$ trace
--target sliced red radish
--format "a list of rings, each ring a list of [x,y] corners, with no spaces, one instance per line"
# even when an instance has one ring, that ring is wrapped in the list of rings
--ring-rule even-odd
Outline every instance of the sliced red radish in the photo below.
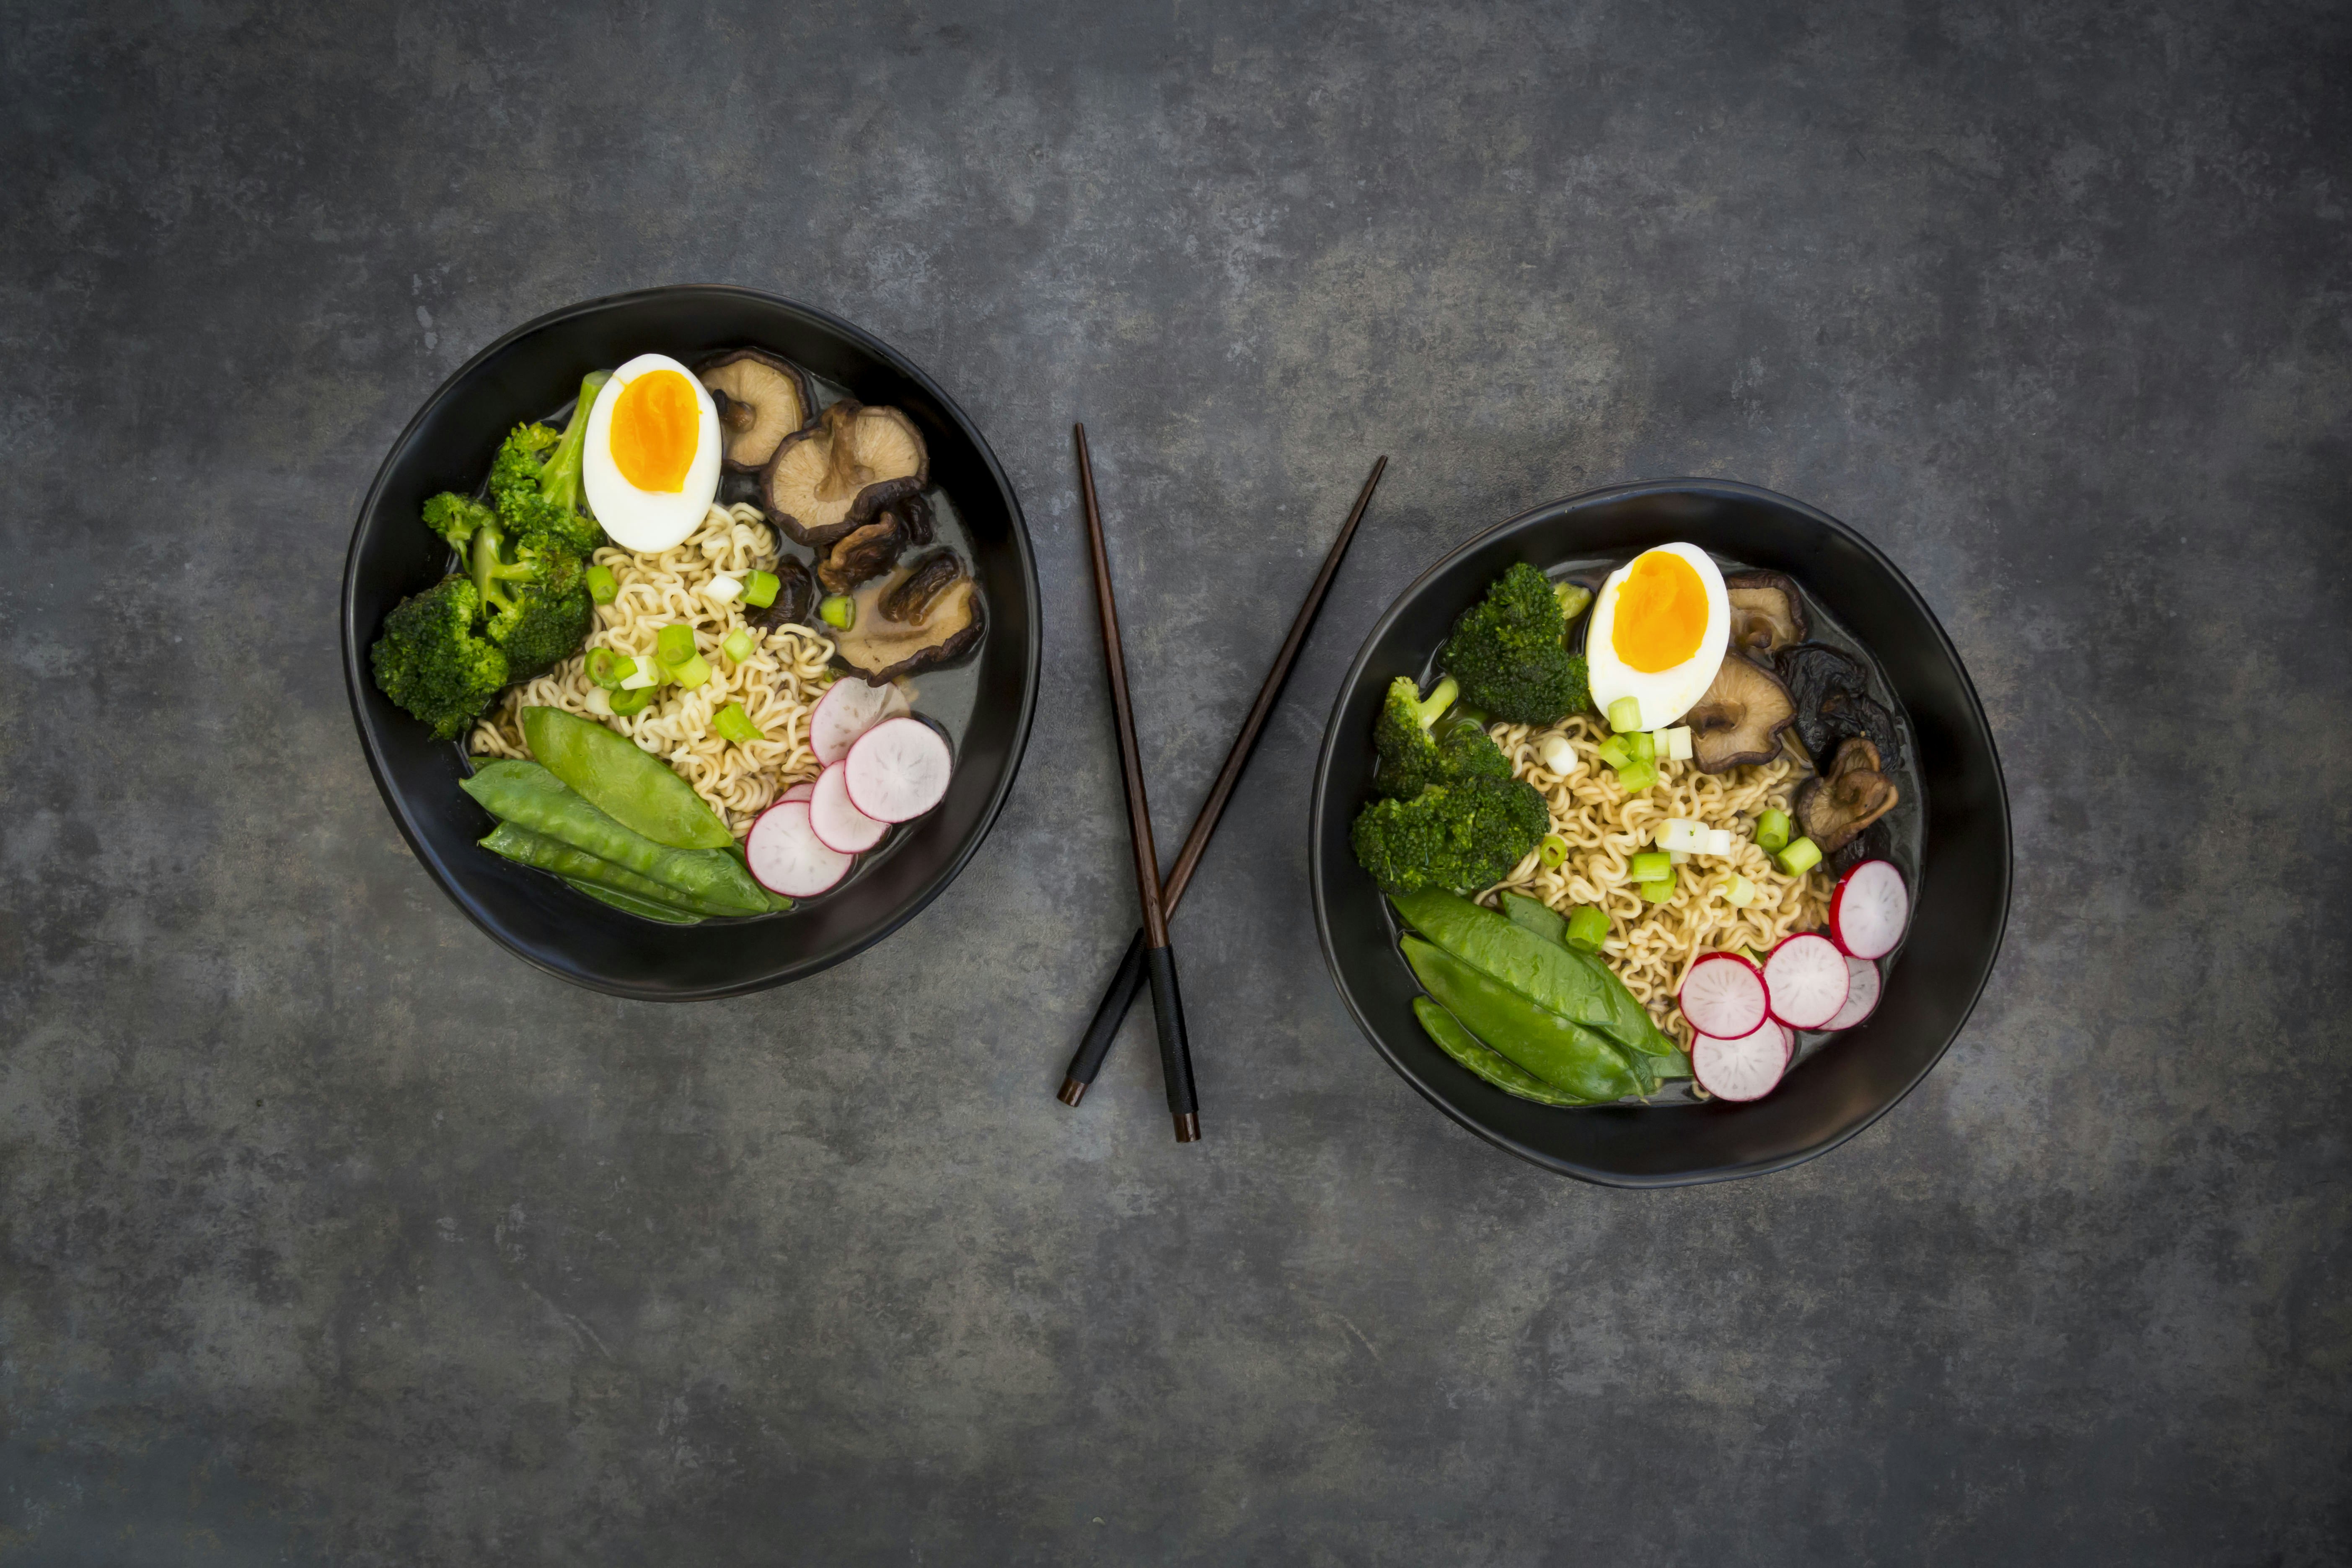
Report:
[[[1848,955],[1873,961],[1890,953],[1902,939],[1908,915],[1908,894],[1901,874],[1890,861],[1871,858],[1855,865],[1842,877],[1832,900],[1828,923],[1832,935]]]
[[[1874,1012],[1881,994],[1882,984],[1880,972],[1875,962],[1848,956],[1846,960],[1849,985],[1846,1000],[1836,1015],[1822,1026],[1825,1030],[1843,1030],[1860,1025]]]
[[[831,889],[848,871],[856,857],[833,849],[817,837],[810,826],[810,804],[797,801],[774,804],[755,821],[744,843],[749,869],[760,883],[772,892],[793,898],[812,897]]]
[[[810,825],[819,840],[840,852],[854,854],[875,847],[887,832],[889,825],[866,816],[851,802],[845,787],[846,763],[829,765],[820,775],[809,804]]]
[[[1763,971],[1772,1016],[1795,1029],[1821,1028],[1843,1005],[1849,988],[1844,956],[1826,937],[1808,931],[1785,938],[1768,957]]]
[[[845,761],[845,782],[850,803],[869,817],[886,823],[907,822],[932,809],[944,797],[951,773],[951,757],[946,741],[928,725],[909,716],[885,719],[857,739]]]
[[[1765,979],[1752,963],[1732,953],[1712,953],[1696,960],[1682,984],[1676,1002],[1696,1032],[1723,1039],[1742,1038],[1766,1021],[1769,1008]]]
[[[1694,1076],[1710,1096],[1733,1102],[1759,1100],[1778,1084],[1788,1064],[1790,1052],[1785,1033],[1769,1020],[1741,1037],[1727,1039],[1702,1033],[1696,1035],[1690,1055]]]
[[[810,745],[821,765],[830,765],[844,759],[854,742],[876,725],[890,718],[907,715],[911,711],[904,694],[894,682],[875,686],[856,676],[843,676],[825,690],[810,714]]]
[[[803,781],[791,786],[780,795],[774,804],[781,804],[796,800],[804,801],[812,797],[815,789],[814,781]]]
[[[1792,1065],[1797,1041],[1796,1033],[1776,1020],[1769,1020],[1767,1026],[1777,1031],[1782,1043],[1784,1072],[1788,1066]]]

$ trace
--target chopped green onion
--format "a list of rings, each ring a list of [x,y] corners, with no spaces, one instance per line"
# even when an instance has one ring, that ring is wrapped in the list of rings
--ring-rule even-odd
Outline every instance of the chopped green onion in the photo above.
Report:
[[[1671,860],[1674,865],[1680,866],[1687,863],[1691,858],[1690,852],[1682,850],[1669,851]]]
[[[663,665],[673,667],[679,666],[697,657],[698,652],[692,626],[684,624],[673,624],[661,627],[657,635],[656,654]]]
[[[723,605],[740,596],[743,588],[740,581],[730,575],[718,573],[700,589],[705,597]]]
[[[712,673],[709,663],[698,653],[683,663],[667,666],[669,672],[673,679],[683,689],[694,689],[711,679]]]
[[[740,702],[729,702],[714,715],[713,727],[721,737],[738,744],[766,739],[764,732],[756,726]]]
[[[618,680],[620,689],[629,690],[649,689],[661,684],[661,673],[657,661],[650,656],[629,659],[632,668]]]
[[[605,688],[593,686],[583,700],[583,706],[590,714],[599,717],[610,716],[612,710],[609,694]]]
[[[656,688],[651,684],[640,687],[621,689],[610,694],[609,700],[612,711],[617,715],[629,716],[642,711],[650,705],[656,693]]]
[[[1774,809],[1763,812],[1758,818],[1754,836],[1756,844],[1769,854],[1780,851],[1789,844],[1790,834],[1790,819],[1786,812]]]
[[[1563,736],[1552,735],[1545,739],[1538,747],[1539,760],[1548,771],[1564,776],[1571,773],[1575,766],[1574,752],[1569,742]]]
[[[1605,910],[1598,906],[1582,904],[1569,916],[1566,939],[1569,944],[1589,952],[1600,952],[1610,931],[1610,920]]]
[[[1654,830],[1654,843],[1655,847],[1671,851],[1693,852],[1703,849],[1706,841],[1707,830],[1703,823],[1695,820],[1670,817],[1660,822]]]
[[[731,631],[722,644],[722,648],[730,662],[740,663],[751,658],[756,650],[756,641],[747,628],[739,626]]]
[[[743,598],[749,605],[764,608],[772,605],[781,585],[779,575],[765,571],[754,570],[746,576],[743,585]]]
[[[1694,743],[1692,731],[1686,726],[1677,726],[1654,731],[1661,749],[1660,754],[1675,761],[1689,761],[1694,757]]]
[[[1637,853],[1630,858],[1629,865],[1631,877],[1638,882],[1670,879],[1675,875],[1670,853],[1658,851]]]
[[[1654,763],[1637,760],[1617,770],[1616,776],[1620,787],[1627,794],[1637,794],[1646,790],[1655,784],[1657,777]]]
[[[1556,834],[1547,834],[1539,843],[1539,862],[1545,869],[1555,869],[1564,863],[1571,847],[1565,838]]]
[[[827,595],[820,602],[817,614],[824,623],[838,630],[847,630],[853,628],[856,618],[856,605],[854,600],[846,595]]]
[[[1775,858],[1783,871],[1790,876],[1800,876],[1820,863],[1822,858],[1821,850],[1810,837],[1799,837],[1786,846]]]
[[[1552,585],[1565,622],[1573,623],[1591,605],[1593,595],[1590,589],[1572,582],[1559,582]]]
[[[593,602],[598,605],[610,605],[617,596],[618,584],[614,574],[609,567],[602,564],[593,564],[588,567],[584,574],[585,583]]]
[[[1613,700],[1607,709],[1607,717],[1612,730],[1621,734],[1642,730],[1640,703],[1637,698],[1629,695]]]
[[[1723,885],[1723,894],[1727,901],[1735,907],[1745,908],[1753,902],[1757,893],[1756,886],[1742,875],[1734,872]]]
[[[1646,763],[1654,763],[1657,757],[1656,742],[1653,734],[1647,731],[1634,731],[1625,737],[1636,760]]]
[[[619,689],[626,678],[634,674],[637,667],[635,659],[608,647],[595,647],[588,650],[585,658],[585,673],[595,686],[609,689]]]
[[[1598,761],[1614,769],[1622,769],[1631,764],[1634,759],[1630,742],[1623,735],[1613,735],[1599,746],[1596,752]]]
[[[1637,884],[1642,898],[1647,902],[1653,904],[1662,904],[1669,900],[1675,891],[1676,884],[1672,878],[1643,881]]]

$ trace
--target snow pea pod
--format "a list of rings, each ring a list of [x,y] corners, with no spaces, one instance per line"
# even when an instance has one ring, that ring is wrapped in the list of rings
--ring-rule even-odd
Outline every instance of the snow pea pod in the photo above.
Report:
[[[668,764],[639,749],[630,739],[602,724],[554,708],[527,707],[522,711],[522,723],[533,759],[600,810],[625,826],[660,845],[681,849],[727,849],[734,845],[733,836],[713,809]]]
[[[675,912],[696,917],[740,913],[730,908],[708,904],[563,841],[511,822],[502,822],[479,843],[483,847],[521,865],[546,871],[570,881],[586,882],[635,900],[663,905]]]
[[[1565,945],[1568,920],[1541,900],[1513,892],[1506,891],[1500,895],[1505,915],[1514,923],[1547,941]]]
[[[1476,1038],[1461,1023],[1425,995],[1413,998],[1413,1011],[1433,1040],[1460,1065],[1489,1083],[1518,1098],[1553,1106],[1580,1106],[1590,1102],[1538,1079]]]
[[[1634,1094],[1641,1087],[1624,1055],[1604,1037],[1537,1005],[1467,963],[1426,942],[1406,936],[1402,944],[1408,963],[1432,997],[1487,1045],[1545,1081],[1591,1100],[1607,1101]]]
[[[681,901],[711,907],[700,912],[734,915],[767,913],[772,905],[740,860],[722,850],[683,850],[666,847],[629,829],[568,788],[548,770],[533,763],[507,760],[491,763],[459,785],[495,816],[558,840],[665,886]]]
[[[561,879],[578,891],[626,913],[664,923],[688,925],[701,923],[703,917],[688,912],[676,907],[639,899],[572,877]]]

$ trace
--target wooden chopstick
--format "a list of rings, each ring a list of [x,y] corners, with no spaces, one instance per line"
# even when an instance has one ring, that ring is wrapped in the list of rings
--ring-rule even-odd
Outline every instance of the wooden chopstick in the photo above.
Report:
[[[1117,610],[1087,437],[1083,423],[1074,426],[1084,515],[1089,541],[1107,673],[1111,692],[1145,939],[1144,961],[1153,995],[1167,1097],[1178,1142],[1191,1142],[1200,1138],[1200,1123],[1176,970],[1168,933],[1156,850],[1134,726]]]
[[[1285,687],[1297,656],[1317,618],[1329,587],[1383,475],[1387,458],[1379,456],[1309,589],[1219,773],[1192,825],[1179,857],[1162,889],[1163,916],[1171,918],[1210,840]],[[1146,983],[1147,929],[1138,929],[1072,1060],[1057,1099],[1076,1107],[1097,1075],[1125,1018]]]

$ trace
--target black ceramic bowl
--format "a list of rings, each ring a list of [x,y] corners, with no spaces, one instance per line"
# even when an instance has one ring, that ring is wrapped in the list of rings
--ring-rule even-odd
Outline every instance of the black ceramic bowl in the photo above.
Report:
[[[980,845],[1008,794],[1029,732],[1040,667],[1039,590],[1030,542],[1015,495],[978,429],[927,375],[891,348],[849,324],[805,306],[742,289],[702,286],[656,289],[578,304],[532,321],[484,349],[441,386],[401,435],[368,494],[357,523],[342,584],[341,628],[347,685],[369,766],[398,826],[421,861],[467,917],[518,956],[567,980],[611,994],[652,1000],[688,1000],[746,993],[803,977],[864,950],[914,916],[955,877]],[[652,351],[691,362],[704,352],[748,343],[779,352],[869,403],[895,405],[915,419],[929,445],[933,481],[952,498],[969,531],[991,623],[977,658],[978,706],[958,748],[953,782],[941,805],[875,854],[837,890],[781,915],[672,928],[625,915],[477,847],[492,822],[458,787],[461,752],[383,698],[366,667],[367,649],[396,602],[438,579],[447,553],[418,520],[421,501],[441,489],[474,490],[506,430],[565,405],[585,373]]]
[[[1883,553],[1846,526],[1811,506],[1751,486],[1712,480],[1666,480],[1603,489],[1536,509],[1464,544],[1411,586],[1376,626],[1343,684],[1325,736],[1312,797],[1310,873],[1318,927],[1335,983],[1359,1025],[1397,1072],[1448,1116],[1491,1142],[1553,1171],[1614,1186],[1667,1186],[1762,1173],[1793,1165],[1836,1146],[1890,1109],[1932,1068],[1962,1026],[1992,969],[2005,927],[2011,868],[2007,795],[1987,721],[1956,651],[1920,596]],[[1761,1100],[1557,1110],[1510,1097],[1457,1066],[1425,1036],[1410,1008],[1419,988],[1402,959],[1378,889],[1353,859],[1348,831],[1372,780],[1371,727],[1387,685],[1399,674],[1419,677],[1455,618],[1507,566],[1637,552],[1680,539],[1749,565],[1789,573],[1873,651],[1909,713],[1927,805],[1923,866],[1913,888],[1913,921],[1874,1016],[1808,1056]]]

